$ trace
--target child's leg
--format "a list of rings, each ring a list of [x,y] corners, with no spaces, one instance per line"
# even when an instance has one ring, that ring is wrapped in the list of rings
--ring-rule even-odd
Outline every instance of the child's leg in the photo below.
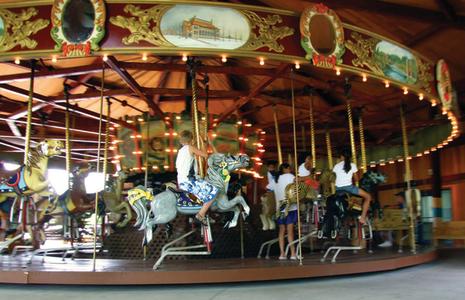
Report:
[[[289,245],[293,240],[294,242],[294,225],[292,222],[291,224],[287,224],[288,241]],[[291,257],[294,256],[295,258],[296,254],[296,253],[294,245],[291,245],[290,248],[291,253]]]
[[[371,199],[371,195],[362,189],[359,188],[359,195],[364,199],[362,213],[360,217],[360,223],[365,224],[366,222],[366,217],[370,204]]]
[[[285,248],[284,250],[285,242],[285,226],[287,225],[281,224],[279,226],[279,236],[278,234],[279,241],[280,253],[280,257],[284,257],[285,255]]]
[[[198,215],[203,218],[203,216],[204,218],[209,209],[212,204],[213,204],[214,200],[213,200],[211,201],[210,201],[206,203],[204,203],[200,210],[199,209]]]

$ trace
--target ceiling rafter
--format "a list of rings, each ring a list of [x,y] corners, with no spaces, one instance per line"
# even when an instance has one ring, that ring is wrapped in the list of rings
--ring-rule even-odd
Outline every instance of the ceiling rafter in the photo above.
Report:
[[[271,84],[274,80],[278,78],[278,76],[284,72],[289,68],[289,64],[285,63],[281,63],[277,68],[276,72],[273,76],[263,79],[252,89],[248,95],[238,100],[232,105],[226,108],[224,112],[218,117],[218,122],[220,123],[228,117],[237,110],[247,103],[253,98],[259,94],[262,90]]]
[[[148,106],[150,110],[149,114],[154,115],[163,116],[163,112],[157,104],[147,97],[140,85],[137,82],[127,71],[120,66],[120,62],[113,56],[108,56],[106,63],[113,71],[117,73],[136,95],[140,97]]]

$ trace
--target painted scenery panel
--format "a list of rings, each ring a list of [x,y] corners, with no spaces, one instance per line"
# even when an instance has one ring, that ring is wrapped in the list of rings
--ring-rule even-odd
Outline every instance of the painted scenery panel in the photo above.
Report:
[[[218,7],[210,7],[194,5],[175,5],[166,12],[162,17],[160,26],[161,32],[166,40],[178,47],[197,48],[208,48],[235,49],[240,47],[246,43],[249,37],[250,31],[250,27],[248,21],[244,15],[234,9]]]
[[[381,41],[375,46],[374,57],[383,71],[384,75],[398,81],[410,84],[416,83],[418,79],[418,68],[416,59],[412,53],[398,46],[386,41]]]

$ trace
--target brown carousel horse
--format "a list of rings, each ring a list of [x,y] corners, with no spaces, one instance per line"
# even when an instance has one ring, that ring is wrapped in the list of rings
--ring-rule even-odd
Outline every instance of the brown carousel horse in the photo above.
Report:
[[[35,148],[31,148],[27,160],[27,164],[20,167],[13,176],[6,178],[0,178],[0,203],[2,203],[9,198],[29,197],[34,196],[34,201],[42,198],[51,196],[53,193],[50,189],[46,174],[49,158],[60,154],[63,147],[63,142],[55,140],[46,140],[39,143]],[[7,220],[2,219],[2,224],[6,224]],[[27,210],[22,215],[28,215]]]

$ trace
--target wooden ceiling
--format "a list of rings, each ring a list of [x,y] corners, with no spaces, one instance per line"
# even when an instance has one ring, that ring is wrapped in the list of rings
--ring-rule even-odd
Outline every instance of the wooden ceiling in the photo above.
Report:
[[[434,61],[443,58],[448,62],[458,95],[461,108],[465,110],[465,61],[462,54],[465,50],[465,2],[448,0],[400,1],[329,0],[323,2],[336,11],[342,21],[388,37],[416,50]],[[210,112],[219,115],[221,119],[236,114],[251,121],[258,128],[263,128],[269,133],[266,142],[267,156],[272,157],[276,150],[272,119],[273,105],[277,107],[283,146],[286,152],[291,150],[290,65],[268,61],[265,66],[259,66],[255,59],[228,59],[228,63],[222,63],[218,58],[203,58],[198,76],[199,82],[207,72],[210,78]],[[73,111],[73,153],[75,159],[96,159],[99,101],[102,84],[102,59],[97,57],[74,59],[62,59],[55,63],[48,60],[37,61],[33,126],[35,141],[45,137],[64,138],[64,102],[63,83],[70,84],[70,106]],[[147,61],[142,61],[139,56],[110,56],[105,68],[104,95],[112,98],[111,115],[114,121],[127,116],[138,115],[148,111],[155,115],[165,112],[179,113],[185,109],[185,99],[192,91],[186,87],[186,65],[179,57],[161,57],[149,56]],[[373,81],[363,83],[360,78],[353,76],[348,78],[352,87],[351,100],[356,110],[362,110],[367,131],[367,145],[399,143],[400,135],[398,109],[401,99],[407,104],[409,130],[415,129],[443,122],[433,117],[438,113],[426,103],[418,102],[413,95],[404,96],[397,90],[383,88],[379,82]],[[301,135],[304,130],[308,136],[308,116],[309,98],[313,97],[318,134],[330,127],[336,145],[347,143],[346,96],[344,92],[345,78],[336,76],[334,72],[303,66],[294,76],[299,137],[299,143],[303,148],[306,138]],[[29,83],[30,62],[24,62],[17,66],[12,62],[0,63],[0,148],[3,153],[23,144],[25,114]],[[310,2],[293,0],[235,0],[226,2],[260,5],[301,12]],[[200,91],[200,110],[203,110],[204,91]],[[317,143],[323,143],[323,134],[317,136]],[[314,87],[311,97],[307,86]]]

